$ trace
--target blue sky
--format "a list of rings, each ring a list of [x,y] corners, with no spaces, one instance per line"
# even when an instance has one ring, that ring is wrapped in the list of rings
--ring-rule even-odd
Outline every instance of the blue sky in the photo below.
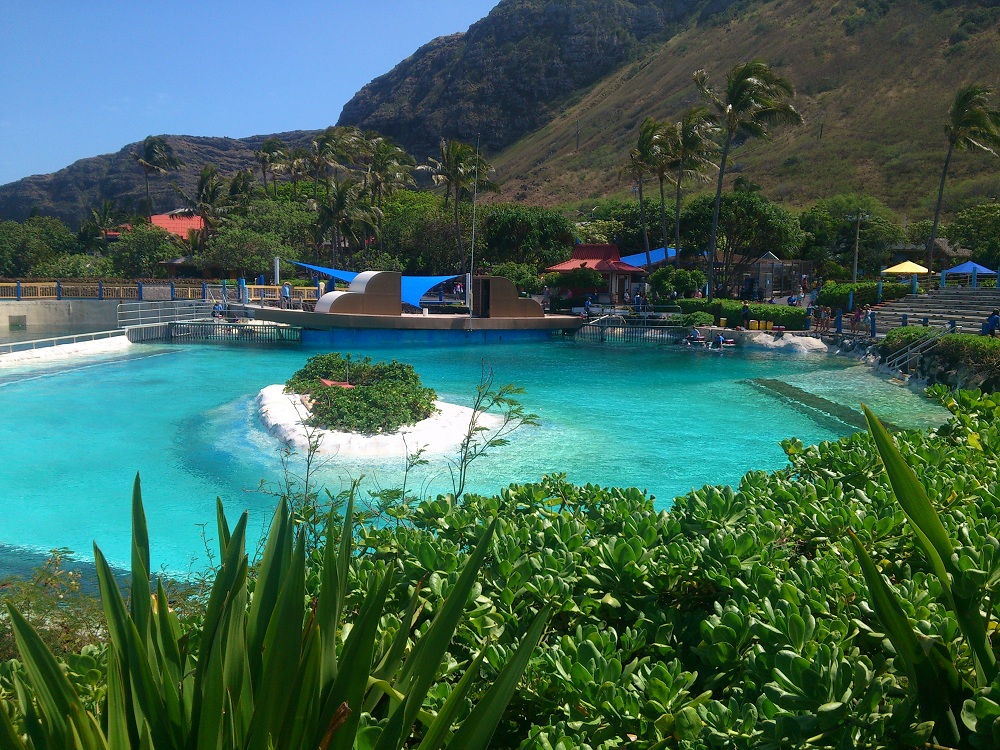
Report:
[[[490,11],[499,0],[308,0],[221,2],[126,2],[122,0],[4,0],[0,5],[0,185],[28,175],[53,172],[81,158],[115,151],[152,133],[236,137],[334,125],[344,104],[363,84],[384,73],[434,37],[463,31]]]

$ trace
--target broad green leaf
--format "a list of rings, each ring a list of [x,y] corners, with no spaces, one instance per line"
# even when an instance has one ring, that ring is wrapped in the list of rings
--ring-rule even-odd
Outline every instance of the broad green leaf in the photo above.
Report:
[[[28,750],[28,746],[24,744],[14,727],[2,702],[0,702],[0,746],[14,750]]]
[[[217,526],[218,540],[220,548],[220,554],[224,559],[231,538],[231,534],[221,498],[217,496],[216,503]]]
[[[516,689],[518,683],[540,639],[552,611],[551,604],[538,612],[516,650],[502,670],[490,688],[456,732],[448,746],[460,750],[475,750],[487,748],[494,733]]]
[[[406,696],[406,700],[393,711],[379,739],[376,750],[399,750],[409,733],[410,729],[420,710],[427,692],[433,682],[440,664],[461,618],[481,567],[491,547],[491,543],[497,523],[495,518],[484,533],[469,557],[463,570],[446,600],[441,606],[427,631],[416,645],[406,661],[396,685]]]
[[[37,699],[54,745],[59,747],[69,743],[70,732],[67,720],[74,705],[79,703],[79,698],[65,674],[52,653],[24,617],[12,605],[7,604],[11,625],[27,677]]]
[[[256,686],[260,684],[265,635],[271,621],[272,611],[277,603],[293,552],[294,532],[286,501],[282,498],[274,514],[257,575],[247,626],[247,649],[250,662],[252,683]]]
[[[452,690],[438,714],[428,728],[420,745],[417,750],[437,750],[442,747],[446,739],[452,734],[451,728],[474,682],[478,679],[481,666],[486,653],[485,647],[479,653],[468,667],[462,677]]]
[[[137,472],[134,482],[132,497],[131,596],[130,608],[132,619],[144,641],[148,636],[150,622],[150,557],[147,525],[142,501],[140,476]]]
[[[356,488],[352,487],[345,511],[339,546],[327,543],[324,553],[321,586],[316,609],[316,619],[324,639],[322,684],[325,694],[338,676],[337,650],[336,646],[339,635],[341,613],[344,599],[347,593],[353,537],[353,513]],[[332,507],[327,520],[327,539],[331,539],[331,534],[336,518],[336,510]],[[327,700],[329,696],[324,694],[323,699]]]
[[[351,713],[333,739],[331,747],[348,750],[352,747],[372,666],[375,642],[379,631],[379,625],[389,591],[394,582],[392,571],[387,571],[379,585],[373,581],[361,609],[345,642],[338,675],[327,703],[320,716],[320,725],[325,726],[340,704],[345,702]]]

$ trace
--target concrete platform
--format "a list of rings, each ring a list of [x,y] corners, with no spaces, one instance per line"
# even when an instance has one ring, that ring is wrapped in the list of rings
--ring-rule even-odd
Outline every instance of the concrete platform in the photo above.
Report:
[[[303,345],[316,347],[349,345],[495,343],[540,340],[557,333],[573,333],[585,322],[577,316],[552,315],[526,318],[479,318],[462,315],[425,315],[403,314],[398,316],[322,313],[264,307],[248,306],[255,319],[292,325],[303,329]]]

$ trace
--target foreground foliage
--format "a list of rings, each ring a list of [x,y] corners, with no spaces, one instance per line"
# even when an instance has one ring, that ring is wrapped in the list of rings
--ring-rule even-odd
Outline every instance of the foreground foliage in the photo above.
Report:
[[[422,747],[485,748],[549,615],[545,606],[533,620],[522,643],[511,643],[509,660],[470,712],[466,700],[486,653],[475,655],[466,674],[450,688],[443,704],[433,714],[422,709],[490,547],[496,524],[490,524],[469,552],[446,598],[410,642],[411,627],[418,623],[419,583],[400,578],[390,562],[368,569],[358,609],[344,609],[351,589],[352,534],[342,534],[338,545],[331,538],[336,516],[331,514],[326,552],[307,563],[303,529],[297,530],[284,500],[279,504],[255,578],[251,578],[245,546],[246,512],[231,532],[219,502],[218,527],[221,562],[198,631],[184,633],[160,583],[150,597],[149,547],[138,479],[134,489],[131,600],[127,604],[100,549],[94,548],[109,641],[103,655],[105,675],[96,670],[97,660],[88,654],[91,669],[81,680],[61,667],[35,631],[12,605],[8,609],[22,660],[9,674],[19,709],[13,718],[0,709],[0,744],[10,750],[73,748],[77,750],[194,748],[253,749],[371,748],[397,750],[409,741],[414,723],[421,725]],[[380,625],[389,591],[398,584],[416,584],[413,596],[391,634]],[[453,733],[453,725],[462,713],[465,720]],[[348,525],[354,515],[349,501],[346,514]],[[307,596],[309,584],[320,591]]]
[[[471,671],[467,706],[482,699],[518,649],[512,638],[552,607],[547,636],[529,659],[493,738],[492,747],[538,749],[681,748],[883,748],[920,747],[993,748],[1000,743],[1000,679],[996,678],[994,632],[1000,608],[1000,397],[936,390],[933,394],[955,413],[950,422],[930,433],[879,434],[878,445],[865,433],[807,448],[796,439],[784,442],[790,466],[779,472],[749,472],[736,488],[705,487],[678,498],[670,512],[658,511],[643,491],[571,485],[560,475],[508,489],[494,497],[404,499],[379,517],[355,526],[356,554],[350,555],[343,612],[361,614],[386,569],[412,584],[389,587],[375,642],[379,654],[392,653],[395,634],[408,622],[416,638],[444,609],[492,526],[493,536],[474,589],[420,712],[439,716]],[[305,601],[324,591],[322,559],[338,553],[328,548],[305,559]],[[19,667],[0,669],[0,689],[21,705],[11,682]],[[81,661],[68,660],[71,678],[83,684]],[[941,527],[933,534],[920,530],[933,512]],[[906,499],[926,492],[923,511]],[[100,697],[104,685],[101,675],[89,689]],[[25,709],[7,704],[16,723]],[[916,472],[899,484],[904,465]],[[101,651],[90,655],[101,672]]]
[[[286,391],[306,396],[311,400],[311,425],[325,429],[364,433],[391,433],[405,425],[414,424],[434,414],[436,394],[433,389],[423,387],[413,366],[395,361],[373,363],[370,357],[352,359],[351,354],[330,353],[312,357],[286,384]],[[347,388],[323,384],[323,379],[354,386]]]

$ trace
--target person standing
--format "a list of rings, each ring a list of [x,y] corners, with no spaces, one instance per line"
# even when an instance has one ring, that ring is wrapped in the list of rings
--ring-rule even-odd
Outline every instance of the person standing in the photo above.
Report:
[[[744,302],[742,306],[741,313],[742,328],[749,329],[749,325],[751,312],[748,303]]]
[[[287,280],[281,287],[280,296],[280,305],[282,309],[289,309],[291,306],[291,288],[290,284]]]
[[[992,313],[987,320],[985,332],[988,336],[995,338],[1000,336],[1000,309],[994,309]]]

